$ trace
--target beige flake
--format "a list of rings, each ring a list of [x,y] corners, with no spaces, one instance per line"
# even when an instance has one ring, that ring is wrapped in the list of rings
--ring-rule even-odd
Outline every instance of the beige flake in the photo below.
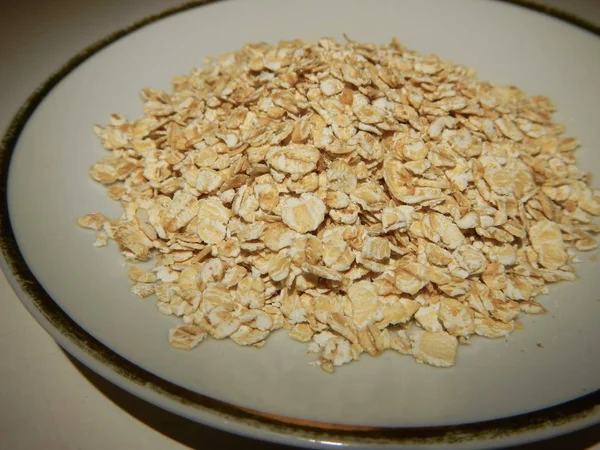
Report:
[[[301,236],[294,240],[291,246],[289,254],[292,260],[292,262],[298,266],[302,266],[303,263],[316,264],[320,259],[323,252],[323,243],[317,238],[309,234]]]
[[[103,214],[99,213],[92,214],[87,214],[83,216],[79,217],[77,221],[78,225],[84,228],[87,228],[98,231],[102,229],[104,225],[108,220]]]
[[[439,320],[440,303],[436,303],[428,306],[421,306],[415,314],[414,316],[417,322],[426,330],[432,332],[439,332],[443,331],[442,325]]]
[[[230,337],[235,343],[242,346],[255,345],[266,339],[270,333],[270,330],[265,330],[255,329],[246,325],[241,325]]]
[[[207,244],[212,244],[210,245],[218,244],[222,242],[226,235],[226,226],[221,222],[212,220],[205,218],[200,220],[197,226],[196,231],[199,237]]]
[[[440,303],[439,318],[447,332],[455,336],[468,336],[475,332],[475,324],[473,318],[469,312],[468,307],[461,302],[452,298],[444,298]]]
[[[148,283],[154,283],[157,278],[155,274],[149,271],[147,271],[137,266],[130,266],[129,268],[128,275],[130,279],[137,282]]]
[[[358,330],[358,342],[364,351],[365,351],[372,356],[376,356],[380,354],[385,348],[384,338],[381,331],[375,325],[370,325],[365,328]]]
[[[282,250],[274,257],[270,259],[269,266],[269,275],[273,281],[281,281],[287,278],[290,269],[291,259],[288,255],[288,250]]]
[[[395,284],[398,290],[401,292],[413,295],[416,293],[429,283],[428,269],[425,265],[411,261],[401,261],[397,266],[394,272],[395,276]]]
[[[186,350],[190,350],[195,347],[207,337],[207,331],[202,327],[198,325],[191,325],[183,324],[171,329],[169,332],[169,342],[174,348]]]
[[[300,323],[295,325],[290,331],[289,335],[291,338],[301,342],[309,342],[312,337],[314,332],[308,323]]]
[[[282,219],[284,223],[297,232],[303,234],[315,230],[323,222],[326,211],[326,207],[322,200],[312,194],[305,193],[298,198],[289,198],[284,201],[281,210]]]
[[[320,152],[316,148],[310,147],[284,147],[282,148],[276,148],[270,151],[267,155],[267,163],[278,171],[295,175],[303,175],[311,172],[316,168],[316,164],[320,157]]]
[[[412,221],[414,211],[414,207],[406,205],[393,208],[384,208],[382,211],[382,215],[381,220],[384,231],[392,231],[398,229],[403,229],[410,228]]]
[[[165,214],[165,219],[163,223],[164,228],[169,232],[174,232],[180,229],[186,225],[197,215],[199,208],[197,199],[194,195],[181,191],[177,191],[174,195],[173,199]]]
[[[348,290],[348,296],[352,304],[353,316],[354,321],[359,328],[363,328],[368,325],[382,319],[381,304],[378,298],[374,285],[368,281],[360,281],[360,282],[352,284]]]
[[[459,266],[464,269],[470,274],[478,274],[484,271],[487,265],[487,260],[484,254],[473,245],[464,245],[455,250],[453,255]]]
[[[560,228],[557,224],[545,219],[532,226],[529,230],[529,235],[533,249],[538,253],[540,264],[545,267],[553,270],[559,268],[568,262],[568,256],[564,248],[564,244]]]
[[[415,329],[412,333],[409,333],[412,345],[412,353],[415,359],[420,362],[439,367],[449,367],[455,364],[458,342],[455,337],[445,332],[434,333]]]
[[[345,272],[350,268],[355,259],[355,257],[350,246],[344,242],[339,242],[333,243],[334,242],[324,245],[322,258],[325,265],[338,272]]]
[[[104,247],[108,245],[108,236],[106,233],[102,232],[98,232],[95,237],[95,241],[93,242],[93,246],[96,247]]]
[[[368,237],[364,242],[363,250],[362,251],[362,255],[366,258],[377,261],[383,261],[389,259],[391,255],[390,245],[388,240],[384,238],[372,237]]]
[[[156,286],[152,283],[137,282],[131,286],[131,292],[141,298],[145,298],[156,293]]]
[[[519,302],[519,306],[521,310],[522,311],[528,314],[542,314],[546,312],[546,310],[542,305],[535,301],[531,300],[529,301],[525,301]]]
[[[375,325],[380,328],[384,328],[390,325],[394,325],[404,323],[411,319],[419,308],[419,306],[417,302],[411,299],[403,297],[399,298],[395,296],[381,297],[381,310],[383,315],[383,319],[377,322]]]
[[[427,216],[431,227],[434,232],[439,238],[442,245],[450,249],[455,249],[461,245],[464,241],[464,236],[456,224],[454,224],[450,218],[442,214],[436,213],[432,213]]]
[[[344,86],[342,82],[334,78],[330,78],[325,80],[320,83],[320,88],[324,95],[328,96],[332,96],[339,93],[343,90]]]
[[[304,263],[301,268],[306,272],[327,280],[336,281],[342,281],[342,275],[336,271],[332,269],[322,266],[315,265]]]
[[[514,322],[510,322],[506,323],[489,318],[477,318],[477,316],[474,320],[475,326],[475,330],[476,334],[490,338],[497,338],[506,336],[511,333],[514,329]]]

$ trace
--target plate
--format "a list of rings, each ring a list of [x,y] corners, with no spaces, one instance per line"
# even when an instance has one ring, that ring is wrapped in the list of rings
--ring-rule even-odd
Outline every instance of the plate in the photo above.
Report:
[[[228,341],[207,341],[190,353],[171,350],[166,340],[167,330],[179,321],[160,315],[151,301],[142,301],[131,295],[122,259],[115,245],[99,251],[91,246],[91,236],[74,225],[77,217],[96,210],[117,217],[121,209],[86,172],[104,153],[92,132],[93,124],[104,123],[112,112],[120,112],[131,118],[141,116],[140,88],[146,87],[169,88],[171,78],[201,64],[205,57],[238,49],[247,42],[300,38],[311,41],[325,35],[341,38],[344,32],[360,42],[384,43],[395,37],[408,47],[476,68],[480,78],[499,84],[514,84],[530,94],[549,95],[559,108],[555,120],[566,125],[568,134],[580,138],[579,163],[598,178],[600,167],[595,147],[600,138],[595,116],[600,97],[596,74],[600,72],[600,40],[594,33],[551,16],[503,2],[378,1],[326,1],[233,0],[190,5],[125,29],[77,56],[36,93],[15,120],[5,140],[2,155],[2,228],[3,268],[22,302],[60,345],[99,374],[140,397],[182,416],[233,432],[278,442],[309,446],[348,445],[362,448],[399,445],[433,448],[450,444],[467,448],[493,447],[539,439],[599,422],[600,361],[597,357],[600,310],[597,276],[599,265],[593,253],[582,255],[578,282],[556,284],[542,301],[550,313],[541,317],[524,317],[525,328],[501,340],[477,339],[474,345],[461,347],[457,367],[443,370],[417,364],[410,358],[386,353],[376,358],[367,357],[330,375],[312,367],[305,347],[276,332],[262,349],[241,348]]]

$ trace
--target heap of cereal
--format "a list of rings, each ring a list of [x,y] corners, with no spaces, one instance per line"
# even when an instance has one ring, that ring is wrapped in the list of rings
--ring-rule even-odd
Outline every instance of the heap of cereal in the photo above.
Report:
[[[129,262],[156,260],[152,271],[131,266],[132,291],[142,298],[155,294],[162,314],[181,316],[183,323],[169,332],[172,346],[190,350],[209,335],[216,339],[230,338],[240,345],[262,346],[271,332],[282,327],[320,357],[316,363],[329,372],[366,352],[374,356],[389,348],[440,368],[454,365],[459,343],[466,343],[473,334],[495,339],[510,334],[520,313],[537,314],[545,310],[534,298],[547,292],[547,283],[574,279],[575,250],[590,250],[597,246],[591,234],[600,231],[592,216],[600,214],[600,193],[589,187],[589,176],[575,166],[576,139],[562,137],[563,127],[551,122],[552,104],[544,97],[527,97],[515,87],[501,87],[477,80],[473,70],[405,49],[396,41],[380,46],[322,39],[317,44],[299,41],[252,45],[208,63],[208,67],[174,79],[172,93],[143,89],[144,117],[132,122],[113,114],[110,125],[95,129],[109,155],[91,168],[91,177],[108,186],[108,196],[122,204],[124,214],[114,221],[98,213],[80,217],[79,225],[99,231],[96,246],[114,239]]]

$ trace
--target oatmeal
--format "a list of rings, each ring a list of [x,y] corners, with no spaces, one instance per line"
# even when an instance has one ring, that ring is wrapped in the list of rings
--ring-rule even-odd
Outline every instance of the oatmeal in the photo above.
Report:
[[[300,41],[247,45],[241,50],[209,61],[206,67],[174,79],[172,92],[143,89],[144,116],[132,122],[115,113],[107,126],[94,129],[109,154],[89,170],[93,179],[107,186],[109,196],[123,206],[123,216],[112,220],[99,213],[82,216],[77,223],[96,232],[96,247],[115,240],[130,266],[131,292],[142,298],[155,297],[159,312],[180,317],[183,323],[170,331],[168,338],[174,348],[190,350],[207,338],[230,339],[242,346],[263,346],[270,333],[282,328],[318,356],[315,363],[327,371],[360,358],[362,353],[377,355],[387,350],[413,356],[417,361],[440,367],[454,366],[460,344],[467,344],[471,336],[505,337],[515,329],[519,314],[541,314],[546,310],[535,298],[548,292],[547,284],[575,278],[576,250],[594,250],[599,229],[592,216],[600,215],[600,192],[591,188],[589,175],[577,167],[574,152],[579,144],[575,139],[563,136],[563,127],[552,122],[553,104],[544,96],[529,97],[515,87],[496,86],[476,79],[474,70],[410,51],[396,41],[380,46],[352,42],[341,44],[326,37],[313,44]],[[134,263],[152,260],[155,267],[146,271]]]

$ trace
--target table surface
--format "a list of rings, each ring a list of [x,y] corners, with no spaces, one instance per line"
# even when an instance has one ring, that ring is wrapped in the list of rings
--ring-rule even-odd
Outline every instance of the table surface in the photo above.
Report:
[[[234,448],[282,450],[288,447],[249,440],[197,424],[164,411],[137,398],[99,377],[66,354],[32,318],[12,291],[4,275],[0,274],[0,396],[2,406],[0,414],[0,448],[13,450],[26,449],[115,449],[140,447],[149,450],[157,449],[166,450],[188,448]],[[101,1],[69,0],[20,0],[16,2],[3,2],[0,6],[0,71],[0,132],[4,131],[13,115],[33,90],[75,53],[109,34],[140,19],[187,2],[180,0],[105,0]],[[521,446],[521,450],[561,448],[600,450],[600,426],[543,442]],[[536,0],[584,18],[600,25],[600,0]]]

